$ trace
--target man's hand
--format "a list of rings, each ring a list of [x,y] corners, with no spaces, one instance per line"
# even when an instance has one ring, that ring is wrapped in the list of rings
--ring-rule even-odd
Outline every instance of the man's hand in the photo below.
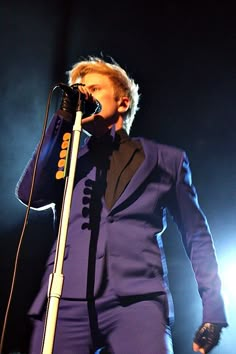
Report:
[[[70,114],[73,118],[75,116],[78,106],[78,86],[77,84],[75,85],[70,86],[72,87],[68,87],[68,91],[66,90],[64,90],[60,106],[60,109],[65,112]]]
[[[221,329],[222,331],[222,325],[219,324],[205,323],[204,324],[200,326],[195,335],[193,342],[193,349],[195,352],[199,352],[205,354],[209,353],[211,349],[217,345],[220,339]]]
[[[81,84],[74,84],[69,87],[68,85],[60,84],[63,89],[63,94],[60,106],[60,110],[64,112],[63,118],[73,122],[75,116],[78,109],[82,110],[83,114],[82,118],[86,118],[91,116],[100,112],[102,108],[100,102],[95,99],[88,89],[88,88]],[[80,94],[80,102],[81,106],[79,108],[79,92]]]

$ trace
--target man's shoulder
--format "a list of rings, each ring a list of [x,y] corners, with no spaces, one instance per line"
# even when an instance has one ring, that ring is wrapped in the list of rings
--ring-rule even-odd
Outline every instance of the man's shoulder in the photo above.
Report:
[[[179,156],[184,154],[185,152],[183,148],[168,144],[160,143],[158,140],[144,137],[140,137],[136,136],[138,137],[133,137],[130,139],[135,140],[139,140],[141,144],[142,144],[144,148],[146,147],[152,149],[153,152],[156,152],[160,154],[164,153],[166,154],[175,155]]]
[[[141,137],[135,137],[135,139],[139,139],[140,143],[141,143],[146,157],[150,159],[150,158],[156,161],[156,165],[162,170],[171,175],[176,174],[179,169],[179,167],[187,157],[187,156],[184,150],[178,147],[171,145],[161,143],[154,139],[145,138]]]

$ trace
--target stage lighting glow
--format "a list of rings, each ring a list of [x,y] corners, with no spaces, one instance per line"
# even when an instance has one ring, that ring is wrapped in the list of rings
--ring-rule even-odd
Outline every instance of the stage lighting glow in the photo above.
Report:
[[[235,256],[226,256],[228,257],[223,260],[220,272],[222,284],[222,290],[223,296],[227,305],[234,303],[236,296],[236,285],[235,281],[236,267],[236,263]]]

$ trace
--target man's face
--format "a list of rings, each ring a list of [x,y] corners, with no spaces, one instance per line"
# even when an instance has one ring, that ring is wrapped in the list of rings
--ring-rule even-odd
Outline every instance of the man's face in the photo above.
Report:
[[[98,73],[88,73],[78,82],[84,84],[86,89],[91,93],[93,97],[99,101],[102,107],[101,111],[97,114],[92,115],[93,120],[89,123],[84,124],[84,129],[88,131],[89,133],[97,135],[103,134],[106,130],[112,126],[112,124],[116,124],[118,119],[124,121],[121,117],[122,108],[121,105],[122,98],[117,100],[115,97],[114,89],[112,81],[105,75]]]

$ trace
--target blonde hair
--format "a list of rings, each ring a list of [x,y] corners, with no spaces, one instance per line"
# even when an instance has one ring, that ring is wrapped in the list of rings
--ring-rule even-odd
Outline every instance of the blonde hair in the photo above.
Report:
[[[129,77],[126,71],[117,63],[111,58],[112,62],[113,63],[109,63],[102,59],[98,57],[93,56],[89,56],[88,58],[79,62],[74,64],[71,70],[67,71],[69,77],[68,82],[71,85],[75,83],[78,78],[83,78],[86,74],[91,73],[97,73],[102,74],[108,76],[114,85],[115,99],[119,99],[120,97],[125,96],[130,99],[130,105],[128,110],[124,114],[124,120],[123,125],[125,130],[129,133],[136,113],[139,109],[138,105],[140,96],[139,92],[139,86],[135,83],[133,79]]]

